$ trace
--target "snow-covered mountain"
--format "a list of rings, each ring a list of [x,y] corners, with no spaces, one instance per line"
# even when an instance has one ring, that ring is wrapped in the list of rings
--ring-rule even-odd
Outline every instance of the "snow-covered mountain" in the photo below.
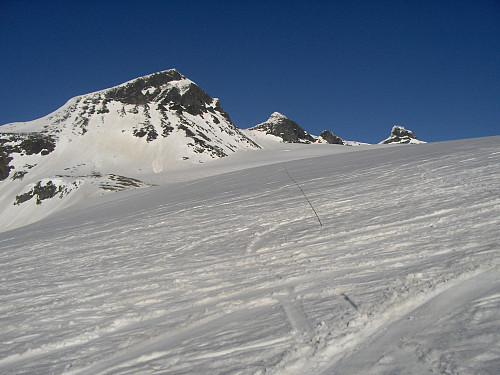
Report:
[[[8,211],[9,223],[1,222],[4,226],[11,226],[26,219],[30,221],[43,216],[63,203],[60,199],[50,201],[52,197],[63,198],[75,191],[84,188],[86,196],[106,191],[149,186],[141,179],[144,175],[202,163],[228,155],[239,150],[258,149],[258,145],[244,134],[234,125],[218,100],[211,97],[198,86],[175,70],[171,69],[136,79],[112,88],[76,97],[70,100],[62,107],[44,118],[24,123],[8,124],[0,127],[0,208]],[[33,216],[27,206],[34,205],[44,206]]]
[[[249,129],[243,130],[234,125],[218,99],[214,99],[193,82],[174,69],[171,69],[132,80],[118,86],[73,98],[56,111],[40,119],[28,122],[3,125],[0,129],[0,210],[5,213],[0,218],[0,227],[4,230],[41,219],[50,213],[82,199],[112,191],[154,186],[162,172],[189,168],[242,151],[275,148],[278,143],[292,143],[312,145],[326,144],[341,145],[361,145],[357,142],[344,140],[327,129],[319,136],[311,135],[295,122],[275,111],[268,120]],[[395,141],[413,143],[418,142],[411,132],[395,126],[389,142]]]
[[[173,69],[73,99],[49,116],[27,123],[8,124],[0,129],[0,373],[13,374],[270,374],[496,374],[500,369],[500,239],[499,235],[500,137],[394,147],[386,144],[343,147],[352,144],[325,130],[319,137],[307,133],[296,123],[277,113],[258,127],[242,130],[233,125],[218,101]],[[391,134],[403,141],[416,142],[413,133],[399,127]]]
[[[275,149],[235,153],[189,170],[164,171],[153,188],[131,190],[89,199],[28,226],[0,233],[0,374],[64,374],[68,375],[141,374],[341,375],[350,374],[498,374],[500,369],[500,236],[499,228],[500,136],[402,147],[385,145],[350,147],[316,144],[310,145],[275,142]],[[321,219],[321,227],[311,207]]]
[[[392,128],[390,136],[386,139],[380,142],[382,144],[415,144],[426,143],[426,142],[419,140],[411,130],[407,130],[402,126],[396,125]]]

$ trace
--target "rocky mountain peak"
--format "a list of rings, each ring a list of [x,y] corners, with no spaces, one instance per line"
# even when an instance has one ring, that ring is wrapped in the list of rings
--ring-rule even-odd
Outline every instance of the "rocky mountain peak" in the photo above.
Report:
[[[346,143],[343,139],[339,137],[332,132],[328,130],[324,130],[320,135],[321,138],[327,143],[332,144],[345,145]]]
[[[312,143],[317,142],[315,138],[309,134],[295,122],[279,112],[273,112],[267,121],[249,129],[252,130],[262,131],[275,136],[282,138],[284,142],[293,143]]]
[[[171,69],[134,79],[114,87],[72,98],[65,105],[43,118],[23,123],[5,124],[0,131],[0,207],[2,202],[16,212],[17,207],[33,204],[47,206],[46,202],[58,197],[63,198],[87,182],[98,192],[146,186],[137,178],[168,169],[174,169],[189,164],[198,164],[229,155],[239,150],[261,148],[233,124],[218,99],[213,98],[193,82],[174,69]]]
[[[426,143],[419,140],[412,131],[404,128],[403,126],[396,125],[392,128],[390,137],[379,143],[387,144],[394,143],[406,144],[409,143]]]
[[[287,120],[288,120],[288,117],[278,112],[273,112],[270,116],[268,120],[268,122],[274,121]]]
[[[105,97],[110,100],[114,100],[126,104],[130,104],[143,105],[154,100],[161,91],[165,91],[169,83],[174,82],[186,81],[187,79],[176,70],[174,68],[142,77],[140,77],[103,91]]]
[[[227,120],[231,122],[229,115],[223,110],[218,99],[214,99],[197,85],[174,69],[170,69],[164,71],[138,78],[112,88],[103,91],[104,99],[110,101],[116,101],[123,104],[138,105],[145,105],[151,103],[156,103],[169,109],[175,110],[180,112],[185,111],[190,114],[196,116],[209,112],[209,107],[218,112]]]

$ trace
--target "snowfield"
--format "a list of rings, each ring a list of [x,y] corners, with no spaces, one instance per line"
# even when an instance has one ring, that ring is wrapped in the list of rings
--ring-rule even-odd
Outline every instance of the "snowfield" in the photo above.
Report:
[[[190,171],[178,171],[156,175],[155,187],[115,193],[84,201],[30,225],[0,233],[0,374],[484,374],[500,374],[500,136],[478,139],[404,146],[339,147],[326,145],[281,145],[289,150],[247,151]],[[289,175],[300,185],[322,221],[321,227],[311,207]]]

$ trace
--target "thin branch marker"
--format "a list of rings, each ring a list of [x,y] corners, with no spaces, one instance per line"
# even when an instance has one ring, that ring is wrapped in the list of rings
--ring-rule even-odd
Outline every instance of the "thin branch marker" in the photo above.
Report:
[[[302,193],[304,197],[309,204],[314,213],[317,218],[320,225],[321,227],[322,225],[322,223],[317,213],[312,204],[307,197],[305,193],[298,183],[294,180],[288,171],[286,167],[284,167],[285,170],[290,179],[291,179],[300,190]]]

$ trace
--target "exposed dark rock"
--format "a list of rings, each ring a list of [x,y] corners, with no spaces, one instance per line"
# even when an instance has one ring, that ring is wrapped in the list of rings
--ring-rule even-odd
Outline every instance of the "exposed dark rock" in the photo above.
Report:
[[[9,175],[10,171],[13,167],[8,164],[14,159],[8,155],[0,146],[0,181],[6,179]]]
[[[29,191],[20,195],[16,196],[16,200],[14,205],[19,205],[35,197],[36,197],[36,203],[41,204],[43,200],[52,198],[63,191],[63,187],[54,185],[52,181],[48,181],[45,185],[41,185],[41,181],[38,181],[36,185]]]
[[[28,172],[26,171],[17,171],[12,175],[11,179],[14,180],[18,179],[22,180],[24,177]]]
[[[192,139],[195,143],[188,143],[189,146],[193,147],[194,152],[198,153],[202,153],[206,151],[213,157],[223,157],[227,156],[223,149],[217,146],[209,144],[204,140],[210,140],[207,136],[200,132],[196,134],[187,126],[184,124],[180,124],[182,125],[178,125],[178,128],[184,130],[186,136]]]
[[[14,159],[11,155],[15,153],[29,155],[38,154],[47,155],[55,149],[56,143],[52,137],[41,133],[22,134],[4,133],[0,133],[0,181],[8,178],[10,171],[14,168],[8,164]]]
[[[174,129],[174,128],[169,121],[165,121],[164,119],[161,119],[161,126],[163,130],[161,135],[164,137],[167,137]]]
[[[216,111],[222,115],[231,125],[232,123],[232,122],[228,113],[224,111],[220,102],[218,99],[216,99],[215,104],[215,111]]]
[[[37,204],[40,204],[42,200],[53,198],[58,192],[58,188],[52,183],[52,181],[48,181],[45,186],[42,186],[40,182],[33,188],[33,192],[37,197]],[[60,187],[59,187],[60,190],[62,188]]]
[[[49,136],[44,135],[40,134],[31,134],[19,144],[19,148],[25,152],[27,156],[28,155],[36,154],[47,155],[52,152],[55,148],[55,141]]]
[[[111,191],[121,191],[130,188],[138,188],[140,187],[151,186],[137,179],[119,175],[111,174],[107,176],[109,181],[104,182],[100,184],[100,188],[104,190]]]
[[[194,84],[191,84],[188,89],[181,97],[178,103],[185,108],[186,112],[192,115],[197,116],[207,112],[206,106],[212,102],[212,98],[204,91],[198,86]]]
[[[141,128],[133,130],[133,134],[134,136],[142,138],[142,137],[147,136],[146,139],[147,142],[150,142],[154,140],[158,137],[158,134],[156,130],[153,125],[149,124],[144,124]]]
[[[184,78],[181,74],[174,69],[169,70],[153,74],[140,78],[134,80],[128,83],[107,90],[105,94],[106,98],[128,104],[144,105],[149,102],[160,93],[160,86],[164,85],[172,81],[180,80]],[[156,89],[143,93],[143,90],[152,87]]]
[[[413,141],[418,139],[412,131],[408,130],[401,126],[400,126],[395,125],[392,129],[390,137],[380,143],[386,144],[395,143],[409,143]]]
[[[329,130],[325,130],[321,133],[320,137],[322,137],[327,143],[332,144],[344,145],[345,143],[345,141],[341,138],[336,135],[330,131]]]
[[[275,111],[267,121],[252,128],[249,130],[255,130],[264,131],[268,134],[274,135],[282,138],[284,142],[295,143],[312,143],[316,142],[315,138],[310,135],[295,122],[289,119],[285,116]]]
[[[29,191],[29,192],[21,194],[16,196],[16,201],[15,199],[14,205],[19,205],[33,198],[33,191]]]
[[[198,116],[204,113],[217,111],[227,120],[231,123],[230,117],[222,108],[219,101],[216,100],[212,109],[213,98],[194,83],[190,83],[187,88],[183,88],[182,94],[177,86],[172,85],[167,88],[162,87],[171,82],[183,80],[185,77],[175,70],[172,69],[136,79],[128,83],[106,90],[104,94],[105,98],[101,108],[98,109],[98,113],[107,113],[106,102],[113,100],[118,101],[124,104],[132,104],[137,106],[130,111],[133,113],[138,113],[137,105],[138,106],[144,106],[152,102],[157,102],[159,106],[176,111],[180,114],[186,112],[194,116]]]

